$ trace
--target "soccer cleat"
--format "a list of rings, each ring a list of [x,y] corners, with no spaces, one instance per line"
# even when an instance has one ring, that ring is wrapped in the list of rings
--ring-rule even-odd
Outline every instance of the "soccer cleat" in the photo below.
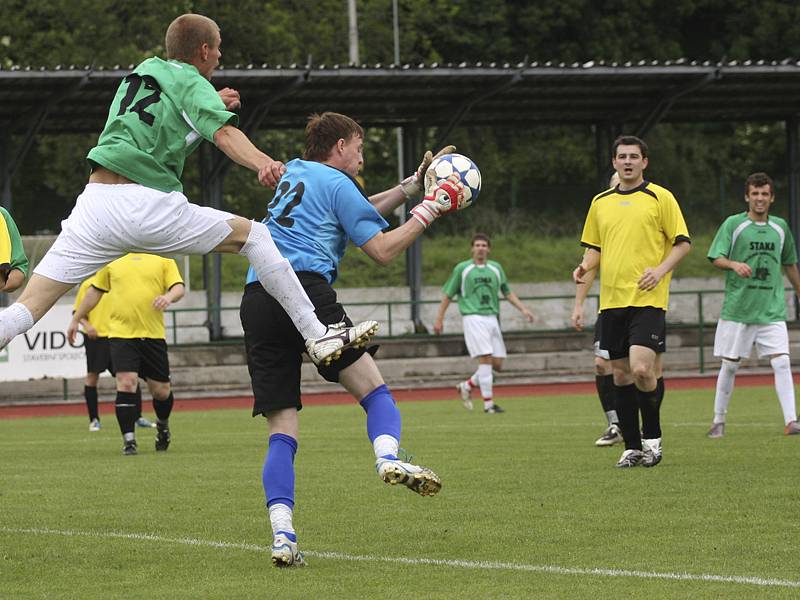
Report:
[[[712,423],[712,424],[707,434],[707,438],[715,439],[723,437],[725,428],[725,423]]]
[[[607,447],[624,441],[623,437],[617,423],[612,423],[607,429],[602,436],[595,441],[595,445],[599,447]]]
[[[430,469],[394,459],[379,458],[376,462],[376,470],[383,481],[391,485],[402,484],[422,496],[432,496],[438,493],[442,486],[440,478]]]
[[[473,404],[471,398],[471,390],[467,382],[462,382],[455,386],[461,397],[464,408],[468,410],[473,410]]]
[[[166,451],[170,445],[171,437],[169,428],[167,424],[156,423],[157,431],[155,442],[155,451]]]
[[[91,432],[95,432],[100,431],[101,427],[101,425],[99,419],[94,419],[90,422],[89,427],[89,431]]]
[[[303,555],[298,549],[298,545],[296,541],[292,541],[283,533],[278,533],[273,537],[273,541],[271,549],[271,559],[274,566],[279,567],[306,566]]]
[[[142,428],[155,428],[157,425],[148,419],[143,417],[139,417],[136,422],[136,426]]]
[[[306,340],[306,349],[311,360],[317,365],[322,364],[326,366],[341,356],[343,350],[350,347],[364,347],[371,337],[378,329],[378,321],[370,320],[348,328],[342,323],[328,326],[325,334],[319,338]]]
[[[122,452],[124,456],[137,455],[138,453],[138,449],[136,439],[133,440],[125,441],[124,446]]]
[[[495,403],[492,407],[484,409],[484,412],[488,414],[496,414],[505,413],[506,411],[496,404]]]
[[[644,456],[643,450],[631,449],[626,449],[622,454],[615,466],[618,468],[626,468],[635,467],[641,464]]]
[[[642,467],[653,467],[657,465],[661,462],[662,458],[661,438],[656,438],[652,439],[642,439],[643,451],[643,457],[641,463]]]
[[[786,435],[796,435],[800,434],[800,423],[797,421],[792,421],[785,426],[784,433]]]

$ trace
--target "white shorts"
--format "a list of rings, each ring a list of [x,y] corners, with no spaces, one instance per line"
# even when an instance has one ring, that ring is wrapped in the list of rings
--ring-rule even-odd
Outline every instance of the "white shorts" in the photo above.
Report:
[[[62,222],[62,230],[53,245],[33,271],[38,274],[63,283],[78,284],[113,260],[130,252],[144,252],[169,257],[190,254],[206,254],[222,242],[233,230],[228,223],[235,215],[209,207],[194,206],[181,192],[163,192],[137,184],[110,184],[89,183],[79,197],[69,217]]]
[[[714,356],[730,358],[748,358],[755,342],[759,358],[779,354],[789,354],[788,330],[785,321],[763,324],[746,324],[720,319],[717,326],[714,344]]]
[[[497,317],[493,315],[464,315],[463,320],[464,337],[469,354],[472,358],[489,355],[500,358],[506,358],[506,350]]]

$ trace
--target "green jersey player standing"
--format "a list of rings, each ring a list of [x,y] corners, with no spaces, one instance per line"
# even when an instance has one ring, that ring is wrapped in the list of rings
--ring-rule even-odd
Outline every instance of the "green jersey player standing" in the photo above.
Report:
[[[463,328],[466,345],[470,356],[478,360],[478,370],[465,381],[458,384],[457,388],[466,409],[472,410],[471,392],[476,386],[480,388],[484,403],[484,412],[493,414],[505,412],[493,400],[493,369],[500,372],[506,353],[498,318],[500,312],[499,299],[500,293],[531,322],[535,319],[533,314],[510,289],[503,269],[500,263],[488,259],[491,246],[490,238],[484,234],[478,233],[473,236],[471,243],[472,258],[457,264],[442,290],[443,295],[434,327],[434,332],[439,335],[443,330],[444,316],[451,301],[456,299],[463,318]]]
[[[314,308],[287,261],[279,253],[266,226],[226,212],[190,203],[182,192],[181,178],[185,159],[204,139],[213,143],[231,159],[257,173],[260,184],[274,188],[286,168],[254,146],[237,126],[238,118],[232,111],[240,106],[238,91],[226,88],[218,92],[209,82],[221,56],[221,34],[216,22],[202,15],[186,14],[175,19],[166,30],[165,43],[167,59],[153,58],[145,60],[123,79],[112,102],[103,132],[87,157],[92,170],[88,182],[50,251],[41,260],[19,300],[0,314],[0,349],[34,325],[63,294],[110,262],[132,251],[168,256],[217,252],[238,253],[248,258],[263,286],[284,308],[306,341],[307,351],[314,362],[326,364],[340,355],[343,348],[365,342],[378,326],[373,320],[351,327],[325,326],[315,317]]]
[[[724,435],[727,411],[741,357],[748,358],[754,343],[760,358],[769,357],[774,373],[775,387],[784,417],[786,435],[800,434],[800,425],[797,421],[795,395],[790,363],[786,305],[783,276],[784,271],[796,293],[800,296],[800,274],[797,268],[797,256],[794,238],[786,222],[781,218],[769,215],[769,209],[774,200],[774,183],[766,173],[753,173],[745,181],[745,199],[748,211],[727,217],[717,232],[707,255],[716,267],[726,270],[725,297],[715,336],[714,355],[722,358],[715,398],[713,423],[708,433],[708,438],[719,438]]]

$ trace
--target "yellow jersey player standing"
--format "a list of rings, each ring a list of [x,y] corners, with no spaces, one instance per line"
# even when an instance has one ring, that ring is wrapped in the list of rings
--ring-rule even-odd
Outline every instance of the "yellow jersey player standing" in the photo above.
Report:
[[[572,273],[575,284],[585,284],[584,276],[599,267],[601,271],[599,349],[607,352],[612,364],[618,416],[626,448],[616,467],[655,466],[662,458],[660,412],[663,390],[656,376],[661,370],[661,355],[666,349],[666,319],[671,271],[690,250],[690,237],[680,208],[671,191],[643,179],[643,173],[648,164],[646,143],[635,136],[621,136],[613,143],[612,164],[620,179],[618,186],[593,198],[584,226],[580,244],[587,249],[581,262]],[[642,413],[642,431],[639,427],[639,409]]]
[[[112,302],[108,330],[111,361],[115,368],[117,392],[115,409],[124,442],[123,455],[133,455],[138,453],[134,430],[136,421],[141,412],[141,395],[138,383],[139,376],[146,380],[153,399],[153,406],[157,419],[157,432],[155,447],[156,451],[166,451],[170,443],[169,419],[174,400],[170,384],[170,376],[163,313],[166,308],[183,297],[185,286],[174,260],[147,254],[129,254],[112,262],[97,273],[83,300],[76,310],[68,330],[68,339],[73,341],[80,322],[98,303],[104,294],[113,290],[116,301]]]

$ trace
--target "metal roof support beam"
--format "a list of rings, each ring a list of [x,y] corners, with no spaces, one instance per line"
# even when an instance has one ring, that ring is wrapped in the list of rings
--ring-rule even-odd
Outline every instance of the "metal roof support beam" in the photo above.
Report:
[[[463,103],[456,112],[442,132],[441,132],[434,147],[438,148],[445,144],[447,138],[455,127],[457,127],[466,116],[474,105],[486,99],[496,95],[512,87],[522,80],[522,70],[518,70],[512,77],[485,91],[477,94]]]
[[[796,245],[800,239],[800,120],[797,115],[786,119],[787,155],[787,161],[789,208],[789,224],[795,240]],[[800,308],[797,297],[794,297],[795,319],[800,318]]]
[[[427,333],[427,329],[421,319],[422,281],[422,237],[418,237],[406,251],[406,282],[409,288],[410,312],[409,316],[412,322],[415,333]],[[408,127],[404,129],[403,144],[404,164],[417,164],[413,161],[419,158],[422,135],[422,131],[416,127]],[[405,203],[406,214],[419,200],[415,198]]]
[[[646,136],[652,128],[660,122],[669,111],[677,99],[689,93],[699,90],[712,82],[722,77],[722,68],[717,68],[706,74],[700,79],[689,84],[681,88],[676,89],[659,101],[647,117],[639,124],[634,133],[638,137],[642,138]]]

